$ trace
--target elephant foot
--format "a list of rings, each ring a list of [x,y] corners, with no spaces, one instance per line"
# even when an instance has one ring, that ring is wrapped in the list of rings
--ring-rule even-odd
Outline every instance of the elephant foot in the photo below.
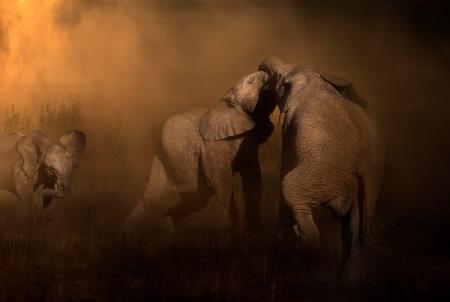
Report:
[[[159,227],[166,233],[171,235],[175,233],[176,229],[176,227],[171,217],[165,217],[159,220]]]

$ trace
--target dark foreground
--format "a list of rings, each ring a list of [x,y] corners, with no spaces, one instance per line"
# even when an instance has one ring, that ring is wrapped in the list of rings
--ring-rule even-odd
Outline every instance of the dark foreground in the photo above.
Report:
[[[78,238],[51,232],[18,233],[12,232],[0,234],[0,301],[381,301],[424,300],[450,298],[449,289],[450,283],[449,230],[438,226],[422,225],[419,221],[400,224],[387,224],[378,228],[360,259],[358,273],[351,281],[336,281],[334,271],[338,253],[332,252],[313,260],[318,269],[311,271],[301,255],[288,247],[281,247],[262,237],[251,235],[229,240],[228,236],[208,235],[189,236],[180,235],[169,240],[159,239],[151,242],[104,233],[87,233]]]

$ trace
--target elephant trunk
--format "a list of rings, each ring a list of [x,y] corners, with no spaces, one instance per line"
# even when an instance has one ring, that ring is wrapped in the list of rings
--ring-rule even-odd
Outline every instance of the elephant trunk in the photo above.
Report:
[[[61,185],[55,184],[55,188],[54,189],[46,188],[38,191],[38,194],[44,197],[47,197],[57,199],[63,199],[67,197],[69,195],[70,191],[70,187],[68,186]]]
[[[38,193],[41,195],[45,197],[48,197],[56,199],[63,199],[69,194],[67,193],[62,191],[51,189],[45,189]]]

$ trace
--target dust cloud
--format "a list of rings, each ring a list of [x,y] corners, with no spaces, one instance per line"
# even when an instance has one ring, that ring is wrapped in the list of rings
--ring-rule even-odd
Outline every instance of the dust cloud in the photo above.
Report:
[[[233,9],[219,5],[211,6],[199,4],[191,7],[186,5],[149,3],[142,1],[69,1],[49,0],[41,1],[2,1],[2,75],[1,104],[13,103],[27,106],[46,101],[62,101],[68,93],[78,95],[86,110],[94,108],[109,111],[120,110],[136,121],[136,115],[147,121],[149,116],[157,119],[161,116],[197,105],[208,104],[219,97],[241,76],[252,71],[263,56],[273,52],[268,49],[272,43],[281,44],[277,35],[277,29],[281,24],[262,7],[240,7]]]
[[[0,105],[4,108],[13,105],[33,113],[41,103],[62,103],[71,95],[76,95],[92,128],[98,121],[120,115],[127,130],[127,136],[133,145],[149,147],[141,141],[156,142],[161,123],[169,116],[196,106],[210,106],[240,77],[254,71],[258,63],[267,56],[276,56],[286,61],[317,67],[351,79],[362,97],[367,99],[371,110],[376,115],[388,137],[389,160],[387,165],[388,191],[392,199],[421,199],[433,186],[436,198],[442,198],[448,174],[445,165],[434,167],[446,157],[448,147],[439,145],[447,134],[444,124],[448,110],[448,92],[445,84],[448,67],[447,40],[425,34],[407,9],[378,1],[342,5],[343,1],[329,1],[329,6],[300,1],[189,1],[27,0],[0,0]],[[150,150],[136,147],[136,154],[144,154],[149,161]],[[434,176],[423,179],[428,172]]]
[[[215,100],[242,75],[253,71],[260,60],[269,54],[290,61],[324,68],[351,78],[364,95],[373,96],[372,104],[380,102],[386,91],[401,90],[410,83],[409,79],[425,72],[435,72],[441,67],[429,51],[418,43],[400,16],[390,16],[388,8],[383,8],[383,17],[363,26],[342,16],[339,12],[319,12],[287,2],[215,2],[189,1],[185,4],[174,1],[148,1],[130,0],[120,1],[2,0],[1,5],[1,75],[1,103],[27,105],[47,101],[60,101],[70,93],[79,95],[86,109],[99,108],[108,111],[117,108],[131,115],[142,115],[158,117],[198,105],[209,105]]]
[[[0,300],[34,301],[39,300],[177,301],[183,300],[278,301],[344,299],[348,301],[415,300],[419,297],[448,296],[450,241],[450,160],[450,102],[449,80],[450,47],[449,0],[290,1],[278,0],[0,0],[0,135],[39,127],[54,141],[67,130],[77,128],[87,132],[87,145],[73,180],[73,193],[65,200],[55,200],[42,212],[51,214],[48,225],[30,232],[24,230],[23,205],[11,194],[0,190],[0,256],[2,267],[0,278]],[[213,200],[207,208],[187,218],[180,227],[181,233],[168,241],[160,240],[161,232],[148,225],[136,234],[141,240],[120,237],[123,223],[142,194],[162,123],[171,115],[198,106],[212,106],[241,76],[254,72],[261,59],[274,55],[284,61],[316,67],[352,80],[356,91],[365,99],[386,136],[387,154],[384,183],[368,244],[354,280],[336,280],[331,272],[340,248],[339,221],[330,219],[329,211],[317,218],[325,249],[331,250],[310,261],[289,247],[258,236],[243,237],[237,241],[218,236],[222,217],[218,203]],[[263,175],[261,215],[266,231],[275,231],[279,196],[280,132],[278,127],[269,141],[259,149]],[[325,279],[316,285],[308,282],[315,263],[324,267]],[[332,277],[337,286],[326,285]],[[212,231],[212,236],[195,236]]]

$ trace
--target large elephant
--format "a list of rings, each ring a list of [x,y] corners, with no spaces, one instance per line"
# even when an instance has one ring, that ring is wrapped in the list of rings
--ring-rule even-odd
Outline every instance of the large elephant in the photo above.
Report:
[[[64,198],[69,194],[71,187],[71,177],[77,166],[85,146],[86,138],[83,132],[76,130],[71,131],[63,135],[59,140],[59,144],[52,144],[46,136],[39,130],[34,130],[29,135],[13,134],[0,139],[0,189],[10,191],[19,198],[27,203],[28,214],[35,218],[39,210],[48,206],[53,198],[58,199]],[[35,192],[43,198],[35,198]]]
[[[151,170],[145,193],[133,210],[125,223],[128,229],[142,219],[142,214],[147,211],[160,212],[156,217],[164,217],[165,226],[174,231],[179,221],[188,215],[205,207],[212,196],[216,196],[222,208],[225,228],[231,227],[230,212],[233,188],[233,175],[237,173],[241,174],[245,204],[245,223],[248,228],[257,229],[261,227],[260,219],[261,175],[258,154],[258,145],[266,141],[274,129],[269,117],[276,105],[272,90],[267,85],[268,75],[264,72],[256,72],[241,79],[220,101],[217,105],[208,110],[201,108],[169,117],[162,129],[159,149],[153,158]],[[177,192],[182,199],[179,203],[167,209],[161,201],[163,196],[169,192]]]
[[[341,272],[346,269],[351,254],[354,235],[358,234],[359,242],[363,244],[368,225],[373,215],[382,180],[384,155],[384,147],[376,126],[365,110],[365,102],[358,98],[349,81],[314,69],[285,64],[276,58],[268,58],[261,62],[258,69],[268,73],[276,92],[280,111],[283,117],[281,186],[280,225],[285,230],[292,229],[292,225],[296,225],[296,230],[301,246],[311,248],[319,246],[320,241],[319,232],[313,217],[312,208],[320,205],[330,209],[341,221],[342,242],[343,246]]]

